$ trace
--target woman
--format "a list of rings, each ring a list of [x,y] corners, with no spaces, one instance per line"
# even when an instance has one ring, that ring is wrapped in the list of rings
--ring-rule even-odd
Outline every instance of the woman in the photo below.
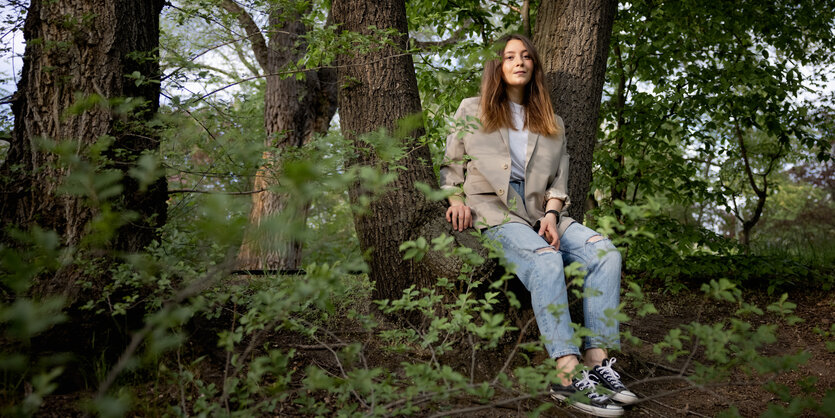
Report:
[[[561,401],[571,397],[570,406],[585,412],[603,416],[618,416],[624,412],[619,405],[636,402],[638,398],[623,386],[612,366],[616,359],[607,357],[606,349],[619,347],[618,323],[604,314],[610,308],[613,313],[619,303],[621,256],[608,239],[568,217],[566,210],[570,204],[567,187],[569,157],[567,153],[562,119],[553,112],[538,55],[531,42],[521,35],[510,35],[499,59],[486,62],[481,87],[481,97],[464,99],[455,115],[456,120],[467,122],[476,118],[482,123],[479,130],[453,133],[447,138],[445,157],[441,170],[441,188],[454,191],[445,217],[458,232],[477,224],[486,235],[502,244],[506,260],[516,266],[516,274],[531,293],[531,299],[539,329],[547,341],[546,348],[550,356],[556,360],[560,381],[550,386],[552,397]],[[571,343],[573,332],[568,306],[563,266],[576,261],[582,263],[586,272],[584,287],[596,296],[583,298],[585,326],[596,334],[583,340],[583,362],[590,370],[583,370],[579,376],[572,376],[579,363],[580,349]]]

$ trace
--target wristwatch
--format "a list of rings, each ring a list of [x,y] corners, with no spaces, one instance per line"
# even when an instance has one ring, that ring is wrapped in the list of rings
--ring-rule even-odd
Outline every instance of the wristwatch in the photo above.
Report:
[[[545,215],[543,215],[543,217],[546,215],[550,213],[552,213],[556,215],[556,224],[559,225],[561,217],[561,213],[559,211],[555,210],[552,209],[545,212]]]

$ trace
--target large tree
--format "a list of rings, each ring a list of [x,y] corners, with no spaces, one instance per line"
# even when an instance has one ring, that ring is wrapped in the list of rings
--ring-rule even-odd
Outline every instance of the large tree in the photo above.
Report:
[[[10,240],[9,228],[26,229],[37,227],[56,231],[65,246],[138,252],[149,243],[166,217],[166,181],[161,177],[148,186],[140,183],[136,168],[142,154],[158,150],[158,137],[146,124],[157,112],[160,89],[157,50],[159,39],[159,17],[164,1],[80,0],[56,1],[32,0],[23,30],[26,43],[21,76],[13,101],[14,127],[7,157],[0,169],[1,182],[0,216],[3,226],[0,236],[4,241]],[[65,294],[71,302],[78,289],[79,268],[69,267],[39,281],[35,292],[41,294]],[[103,241],[85,242],[92,232],[110,238]],[[105,231],[115,224],[118,228],[111,235]],[[56,150],[63,150],[63,159]],[[43,145],[51,141],[55,146]]]
[[[569,209],[571,216],[582,222],[585,208],[584,204],[590,188],[593,154],[597,140],[599,114],[612,28],[617,9],[617,0],[544,0],[539,7],[533,41],[543,59],[543,68],[549,83],[550,95],[556,111],[565,121],[568,151],[571,157],[569,177],[569,193],[574,203]]]
[[[374,30],[395,30],[397,34],[380,48],[367,53],[353,53],[341,55],[339,63],[339,96],[340,122],[343,135],[353,141],[357,151],[348,163],[352,165],[380,166],[384,169],[389,169],[368,144],[360,139],[361,135],[382,128],[394,137],[400,121],[422,112],[412,56],[406,52],[408,37],[405,3],[401,0],[369,1],[338,0],[333,2],[332,11],[335,23],[345,30],[371,36]],[[460,261],[447,259],[439,256],[428,256],[420,263],[404,259],[399,247],[402,242],[422,236],[431,238],[451,230],[443,217],[443,204],[426,199],[415,187],[416,183],[437,184],[428,147],[416,140],[425,132],[422,125],[403,136],[404,157],[397,161],[397,177],[384,194],[373,201],[365,212],[355,213],[355,225],[361,249],[372,251],[369,261],[372,280],[376,281],[375,298],[399,297],[402,290],[413,284],[417,286],[433,286],[435,277],[450,276],[460,268]],[[350,189],[350,199],[357,203],[367,191],[358,182]],[[458,240],[475,247],[474,239],[461,233]]]
[[[267,79],[265,95],[265,118],[266,144],[269,150],[263,154],[263,164],[256,175],[250,215],[251,227],[242,244],[239,255],[239,268],[247,270],[282,269],[299,269],[301,262],[301,243],[292,237],[281,234],[272,234],[270,228],[259,228],[263,221],[285,210],[292,197],[272,191],[278,182],[281,150],[301,146],[317,134],[325,133],[336,110],[336,71],[330,68],[304,72],[302,79],[285,73],[308,51],[304,36],[311,29],[303,20],[303,15],[309,11],[310,5],[300,11],[299,4],[270,4],[268,12],[269,20],[265,35],[250,14],[234,0],[222,0],[221,6],[236,17],[240,25],[246,32],[256,59]],[[303,223],[308,206],[304,203],[294,210],[300,218],[297,222]]]

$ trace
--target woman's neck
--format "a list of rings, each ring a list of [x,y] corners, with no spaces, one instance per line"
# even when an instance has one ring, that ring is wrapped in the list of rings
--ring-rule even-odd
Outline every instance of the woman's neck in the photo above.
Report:
[[[516,86],[508,86],[506,89],[506,93],[510,101],[511,101],[517,104],[522,104],[524,97],[524,91],[522,87]]]

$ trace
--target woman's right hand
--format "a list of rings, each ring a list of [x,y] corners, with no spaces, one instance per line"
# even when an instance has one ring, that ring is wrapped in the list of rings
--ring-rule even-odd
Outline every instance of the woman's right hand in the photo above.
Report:
[[[473,226],[471,210],[469,207],[462,203],[454,203],[447,209],[446,216],[447,221],[452,223],[453,229],[460,232],[468,228]]]

